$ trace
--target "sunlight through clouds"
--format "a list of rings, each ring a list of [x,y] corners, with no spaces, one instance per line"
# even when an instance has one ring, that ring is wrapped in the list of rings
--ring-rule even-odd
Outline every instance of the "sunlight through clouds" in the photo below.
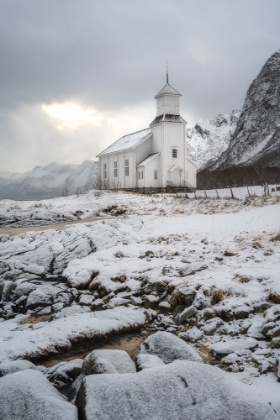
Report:
[[[57,128],[60,130],[67,129],[76,129],[81,126],[88,125],[99,126],[101,122],[104,118],[101,113],[92,108],[84,107],[76,103],[70,102],[66,102],[64,103],[54,103],[50,105],[44,104],[41,105],[42,109],[52,118],[56,120],[57,124]]]

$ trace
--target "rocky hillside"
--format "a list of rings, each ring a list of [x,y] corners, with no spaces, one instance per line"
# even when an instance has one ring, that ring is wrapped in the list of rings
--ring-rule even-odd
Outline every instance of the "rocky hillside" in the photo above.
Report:
[[[25,200],[42,199],[63,196],[79,192],[85,192],[95,187],[98,174],[98,162],[86,161],[79,165],[64,165],[54,162],[44,167],[37,166],[31,171],[25,173],[15,179],[2,177],[0,184],[0,199],[6,198],[10,199]]]
[[[200,170],[211,160],[216,159],[227,149],[231,137],[236,127],[241,111],[239,110],[233,110],[230,116],[222,113],[212,120],[205,119],[203,120],[199,120],[193,128],[187,129],[187,141],[194,150],[191,156],[197,163]]]
[[[211,170],[229,168],[235,166],[249,166],[254,165],[264,167],[280,167],[280,50],[269,58],[261,70],[257,78],[253,81],[248,90],[242,112],[231,140],[228,148],[216,162],[208,168]]]

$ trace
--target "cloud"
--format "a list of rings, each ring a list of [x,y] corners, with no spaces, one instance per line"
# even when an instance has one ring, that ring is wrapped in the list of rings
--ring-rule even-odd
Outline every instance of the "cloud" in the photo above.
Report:
[[[167,0],[140,1],[114,0],[93,1],[89,0],[53,0],[31,1],[11,0],[0,4],[0,87],[1,91],[0,100],[0,168],[30,168],[49,159],[63,162],[91,157],[111,141],[129,132],[145,127],[155,116],[154,96],[165,83],[165,62],[169,63],[170,83],[183,95],[181,99],[183,117],[192,123],[201,118],[212,118],[219,112],[228,112],[242,106],[247,89],[266,60],[280,46],[280,3],[275,0],[235,0],[205,0],[193,1],[177,0],[174,4]]]

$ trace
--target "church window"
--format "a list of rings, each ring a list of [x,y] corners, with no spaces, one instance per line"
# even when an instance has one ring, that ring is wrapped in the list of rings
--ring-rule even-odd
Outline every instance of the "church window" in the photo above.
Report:
[[[172,158],[177,158],[178,156],[178,152],[177,148],[173,147],[172,148]]]
[[[138,177],[140,180],[140,170],[138,173]]]
[[[107,163],[104,163],[103,166],[103,178],[107,178]]]
[[[125,176],[129,176],[129,159],[125,159]]]
[[[117,161],[114,161],[114,177],[117,177],[118,176]]]
[[[154,171],[154,179],[157,180],[158,179],[158,175],[157,171]]]
[[[142,178],[143,180],[143,176],[144,172],[142,170]]]

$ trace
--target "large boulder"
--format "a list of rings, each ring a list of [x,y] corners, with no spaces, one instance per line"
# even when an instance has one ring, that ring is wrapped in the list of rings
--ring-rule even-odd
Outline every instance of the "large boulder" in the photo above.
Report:
[[[275,420],[279,418],[268,404],[263,403],[252,394],[249,388],[227,373],[215,367],[198,363],[183,361],[177,361],[171,364],[150,369],[145,369],[137,374],[109,375],[93,375],[85,377],[77,397],[77,403],[81,419],[88,420],[162,420],[184,420],[188,419],[211,420]]]
[[[203,363],[201,357],[194,351],[192,347],[179,338],[173,334],[166,332],[157,332],[149,336],[141,345],[141,353],[153,354],[159,357],[165,364],[171,363],[176,360],[186,360]]]
[[[36,366],[31,362],[27,360],[18,360],[14,361],[9,361],[1,363],[0,364],[0,377],[14,373],[20,371],[31,369],[37,370]]]
[[[108,373],[122,373],[120,374],[128,373],[132,373],[136,372],[136,368],[134,363],[128,354],[128,353],[122,350],[117,350],[104,349],[100,350],[95,350],[90,353],[84,360],[82,368],[82,373],[85,375],[97,374]]]
[[[66,401],[59,392],[55,389],[41,372],[29,369],[30,370],[20,371],[0,378],[0,418],[4,420],[53,420],[77,420],[77,411],[76,407]]]

